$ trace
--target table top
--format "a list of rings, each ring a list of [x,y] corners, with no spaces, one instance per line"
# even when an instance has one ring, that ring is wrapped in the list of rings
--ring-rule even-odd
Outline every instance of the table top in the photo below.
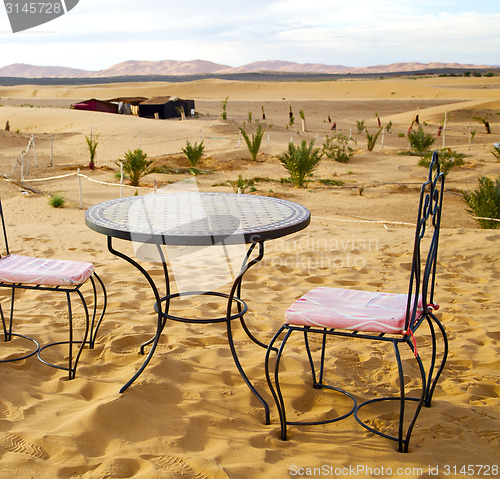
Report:
[[[285,236],[303,229],[310,223],[310,213],[308,209],[296,203],[281,199],[262,196],[227,193],[185,192],[181,193],[154,194],[116,199],[100,203],[88,209],[85,213],[85,221],[89,228],[108,236],[145,243],[172,245],[199,245],[255,243]]]

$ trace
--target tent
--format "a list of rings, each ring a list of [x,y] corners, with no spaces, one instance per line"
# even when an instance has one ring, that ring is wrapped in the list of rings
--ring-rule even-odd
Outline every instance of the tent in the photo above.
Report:
[[[118,113],[118,105],[114,103],[108,101],[104,101],[95,99],[91,99],[76,103],[71,105],[71,109],[82,110],[94,111],[114,113]]]
[[[163,119],[181,117],[180,109],[182,109],[186,116],[191,116],[195,108],[194,100],[186,100],[175,97],[165,96],[167,97],[154,97],[144,101],[139,104],[139,116],[146,118],[156,118]]]

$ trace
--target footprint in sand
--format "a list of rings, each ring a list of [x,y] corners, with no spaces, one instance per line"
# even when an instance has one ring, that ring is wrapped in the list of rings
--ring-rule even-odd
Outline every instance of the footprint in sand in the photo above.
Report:
[[[16,435],[8,433],[2,433],[0,436],[0,449],[10,452],[26,454],[37,458],[46,460],[50,458],[49,454],[41,447],[34,444],[29,443],[25,441],[20,437]]]

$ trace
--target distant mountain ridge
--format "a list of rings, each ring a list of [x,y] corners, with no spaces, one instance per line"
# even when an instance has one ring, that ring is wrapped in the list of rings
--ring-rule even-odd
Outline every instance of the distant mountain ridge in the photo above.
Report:
[[[182,61],[169,60],[157,61],[139,61],[131,60],[118,63],[106,69],[94,71],[58,66],[38,66],[18,63],[0,67],[0,77],[47,78],[89,78],[122,76],[181,75],[207,74],[268,73],[274,72],[280,73],[342,74],[353,73],[359,74],[366,73],[391,73],[443,69],[479,69],[498,68],[493,66],[452,63],[422,63],[414,62],[362,67],[352,67],[340,65],[331,65],[312,63],[299,63],[275,60],[260,61],[237,67],[200,60]]]

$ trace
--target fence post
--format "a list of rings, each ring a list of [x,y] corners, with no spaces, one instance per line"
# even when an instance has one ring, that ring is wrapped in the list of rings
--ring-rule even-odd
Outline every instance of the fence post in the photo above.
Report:
[[[80,172],[80,168],[78,168],[77,172],[79,187],[79,193],[80,209],[83,209],[83,203],[82,188]]]
[[[35,165],[37,169],[38,167],[37,156],[36,152],[35,139],[33,132],[31,136],[32,144],[34,153]]]
[[[52,168],[53,164],[53,134],[51,134],[50,137],[50,165]]]
[[[447,112],[445,112],[444,119],[443,134],[442,145],[442,149],[446,148],[445,147],[446,134],[447,116]]]

